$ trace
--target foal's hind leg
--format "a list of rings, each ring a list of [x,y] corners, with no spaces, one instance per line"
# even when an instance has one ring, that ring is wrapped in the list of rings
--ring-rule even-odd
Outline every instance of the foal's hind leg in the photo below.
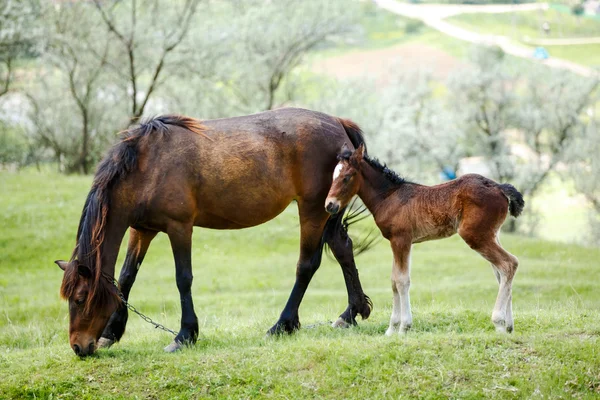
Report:
[[[362,289],[357,268],[355,264],[352,245],[352,241],[342,224],[342,220],[344,212],[343,210],[329,219],[325,228],[324,237],[332,252],[342,269],[348,295],[348,307],[333,324],[334,327],[345,327],[351,325],[356,325],[356,315],[360,313],[363,319],[367,319],[371,311],[371,303],[369,298],[364,293]]]
[[[492,264],[494,271],[499,282],[499,290],[492,316],[492,321],[499,332],[513,332],[512,303],[512,282],[518,266],[518,259],[501,247],[495,233],[479,236],[471,232],[467,229],[459,229],[459,235],[464,239],[467,244],[481,255]]]
[[[128,248],[126,258],[119,277],[119,286],[122,293],[126,300],[129,298],[130,291],[135,281],[138,272],[150,244],[157,232],[153,231],[139,230],[130,227]],[[125,330],[128,318],[128,313],[127,308],[123,306],[118,309],[111,317],[98,342],[98,347],[109,347],[115,342],[120,340]]]
[[[323,246],[322,235],[328,216],[324,209],[322,203],[309,203],[299,200],[298,202],[300,218],[300,228],[301,232],[300,245],[300,255],[296,270],[296,280],[289,298],[277,322],[267,333],[269,335],[284,333],[290,333],[300,328],[298,310],[303,297],[310,282],[315,272],[320,267]]]

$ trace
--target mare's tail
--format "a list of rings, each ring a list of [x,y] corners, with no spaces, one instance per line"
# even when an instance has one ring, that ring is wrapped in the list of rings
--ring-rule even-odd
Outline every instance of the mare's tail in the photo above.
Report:
[[[367,150],[366,145],[364,138],[364,135],[361,129],[357,124],[352,121],[347,119],[337,118],[338,120],[344,128],[351,142],[356,149],[362,144],[365,150],[365,155]]]

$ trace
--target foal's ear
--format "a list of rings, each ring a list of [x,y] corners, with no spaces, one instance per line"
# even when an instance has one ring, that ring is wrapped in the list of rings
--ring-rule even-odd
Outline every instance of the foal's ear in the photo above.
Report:
[[[67,267],[70,264],[66,261],[61,260],[57,260],[53,262],[58,265],[61,270],[65,271]]]
[[[78,274],[83,277],[88,279],[92,277],[92,273],[90,269],[87,266],[83,265],[79,264],[81,265],[78,265]]]
[[[364,144],[361,144],[352,154],[351,159],[350,157],[350,162],[355,168],[359,168],[360,167],[360,163],[364,156]]]
[[[357,149],[355,150],[354,155],[358,160],[362,160],[364,156],[364,143],[361,143]]]

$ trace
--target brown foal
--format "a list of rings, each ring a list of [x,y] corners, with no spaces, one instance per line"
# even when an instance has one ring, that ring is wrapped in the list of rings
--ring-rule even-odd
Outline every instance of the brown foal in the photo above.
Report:
[[[470,247],[491,263],[499,285],[499,291],[492,316],[492,321],[498,331],[511,333],[513,329],[512,302],[512,282],[518,266],[518,259],[503,248],[499,241],[499,230],[509,212],[514,217],[519,216],[525,206],[522,196],[511,184],[499,184],[478,174],[469,174],[443,184],[429,187],[406,181],[376,160],[365,155],[362,144],[354,151],[344,148],[338,157],[339,162],[334,171],[333,182],[325,203],[327,212],[334,214],[345,208],[353,196],[358,194],[373,216],[384,237],[390,241],[394,257],[392,275],[393,309],[387,335],[391,335],[398,330],[402,334],[411,328],[412,320],[409,297],[410,277],[410,256],[412,244],[449,237],[457,232]]]

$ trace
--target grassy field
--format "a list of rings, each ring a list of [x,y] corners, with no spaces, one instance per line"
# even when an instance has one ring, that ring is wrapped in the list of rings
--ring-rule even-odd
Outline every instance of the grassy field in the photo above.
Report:
[[[517,40],[524,40],[525,36],[533,40],[537,38],[562,38],[585,37],[600,37],[600,20],[582,17],[579,19],[570,13],[551,9],[546,10],[492,14],[479,13],[475,14],[463,14],[448,18],[449,22],[473,31],[490,34],[507,36]],[[542,24],[547,21],[550,26],[550,32],[546,35],[542,29]]]
[[[536,39],[557,38],[600,37],[600,20],[585,17],[577,18],[568,12],[551,9],[544,11],[538,11],[495,14],[462,14],[447,19],[451,23],[472,31],[484,34],[502,35],[532,47],[532,54],[536,44]],[[600,44],[584,44],[582,45],[554,45],[544,46],[551,57],[566,59],[590,67],[600,67]],[[547,36],[542,30],[541,26],[544,21],[549,22],[551,29]]]
[[[0,181],[0,398],[258,398],[389,398],[410,397],[433,398],[597,398],[600,394],[600,339],[598,266],[600,250],[505,235],[502,243],[522,261],[514,286],[515,334],[508,336],[495,334],[490,317],[497,289],[490,267],[457,237],[414,247],[411,297],[414,310],[414,330],[404,337],[384,338],[391,307],[390,273],[391,255],[386,242],[358,258],[362,281],[375,306],[370,319],[349,330],[334,330],[325,324],[277,339],[265,339],[264,332],[276,321],[293,283],[298,244],[298,225],[295,207],[290,207],[280,217],[260,227],[236,232],[197,229],[194,240],[195,279],[193,293],[203,337],[197,345],[176,354],[164,354],[161,349],[172,339],[133,316],[122,342],[82,361],[69,349],[67,305],[57,297],[62,273],[51,261],[69,257],[81,209],[91,178],[31,172],[16,174],[1,172]],[[178,327],[179,307],[173,263],[166,237],[162,234],[153,243],[131,295],[132,303],[151,316],[173,328]],[[305,297],[300,316],[304,326],[332,320],[346,307],[346,295],[339,267],[326,257]]]
[[[569,60],[590,67],[600,68],[600,44],[588,44],[584,45],[553,46],[544,46],[550,56]]]

